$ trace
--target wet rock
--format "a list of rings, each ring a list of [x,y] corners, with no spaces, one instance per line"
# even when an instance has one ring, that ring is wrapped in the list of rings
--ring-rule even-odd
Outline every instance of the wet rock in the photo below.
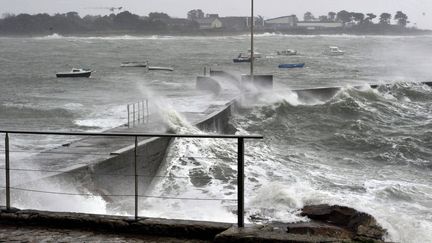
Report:
[[[331,235],[338,238],[349,237],[354,240],[362,241],[381,242],[386,232],[371,215],[364,213],[348,207],[336,205],[332,206],[324,204],[322,205],[317,205],[305,206],[302,210],[301,215],[312,219],[312,223],[308,223],[310,229],[305,229],[308,227],[288,227],[290,234],[294,230],[305,233],[323,235],[327,236]]]
[[[275,229],[270,226],[259,226],[256,225],[247,227],[244,228],[232,227],[216,236],[213,242],[218,243],[257,243],[255,242],[264,243],[308,243],[327,242],[337,243],[342,242],[332,237],[316,236],[310,235],[294,234],[288,233]]]
[[[329,237],[333,237],[339,239],[351,239],[353,236],[352,232],[346,229],[336,226],[318,222],[310,222],[306,223],[300,223],[292,224],[288,225],[287,230],[288,233],[296,234],[311,235],[317,235]]]

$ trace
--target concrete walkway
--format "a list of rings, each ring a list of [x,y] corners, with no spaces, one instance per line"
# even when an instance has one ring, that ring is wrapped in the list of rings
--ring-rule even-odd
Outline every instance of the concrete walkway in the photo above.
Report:
[[[100,232],[87,230],[73,229],[61,229],[21,225],[19,226],[4,225],[0,224],[0,242],[93,242],[99,242],[103,243],[108,242],[114,242],[118,243],[129,242],[142,242],[147,243],[156,242],[179,243],[189,242],[192,243],[200,243],[211,242],[211,241],[192,239],[187,239],[168,237],[139,235],[129,234],[115,234],[108,232]]]
[[[23,160],[15,160],[11,159],[11,187],[39,180],[44,178],[56,176],[74,170],[88,166],[92,166],[116,156],[118,151],[126,150],[132,148],[134,144],[134,137],[76,137],[76,140],[72,142],[66,142],[61,146],[27,157]],[[169,132],[167,123],[158,115],[150,115],[149,120],[145,123],[129,127],[125,125],[104,131],[108,133],[165,133]],[[210,105],[207,109],[201,112],[186,112],[179,114],[186,119],[188,123],[195,125],[216,113],[226,108],[227,104],[231,102],[236,96],[232,94],[226,94],[215,97],[214,104]],[[151,138],[139,138],[140,143]],[[15,135],[11,135],[12,142]]]

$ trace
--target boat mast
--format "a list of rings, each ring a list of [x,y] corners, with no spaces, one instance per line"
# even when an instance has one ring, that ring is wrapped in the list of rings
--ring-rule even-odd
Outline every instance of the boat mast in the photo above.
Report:
[[[251,57],[250,64],[250,76],[252,83],[254,80],[254,0],[251,0],[251,19],[250,23],[251,37],[251,54],[250,59]]]

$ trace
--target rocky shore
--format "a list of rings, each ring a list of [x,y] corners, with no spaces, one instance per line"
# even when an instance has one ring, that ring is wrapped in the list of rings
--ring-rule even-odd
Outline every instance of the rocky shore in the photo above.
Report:
[[[290,224],[278,223],[273,223],[265,225],[249,225],[244,228],[239,228],[232,224],[194,221],[145,218],[137,220],[126,217],[70,213],[57,213],[28,210],[13,209],[8,211],[4,208],[0,208],[0,227],[4,230],[13,229],[14,235],[9,235],[4,232],[0,232],[3,239],[14,240],[17,230],[25,231],[37,227],[38,240],[46,234],[46,239],[52,238],[52,229],[69,230],[67,234],[57,234],[56,240],[65,241],[71,241],[70,235],[80,236],[77,232],[100,232],[92,234],[93,239],[100,237],[106,239],[106,234],[122,237],[134,235],[136,239],[148,237],[169,237],[194,242],[198,240],[209,242],[371,242],[375,243],[384,242],[386,231],[380,227],[372,216],[347,207],[324,205],[305,206],[302,210],[302,215],[310,218],[311,222]],[[68,239],[61,239],[62,235],[67,235]]]

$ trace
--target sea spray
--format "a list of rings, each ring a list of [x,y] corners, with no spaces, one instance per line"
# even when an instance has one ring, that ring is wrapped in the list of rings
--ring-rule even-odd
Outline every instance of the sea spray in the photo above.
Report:
[[[373,215],[389,233],[387,240],[401,242],[427,242],[432,240],[432,229],[430,207],[430,182],[429,176],[431,151],[428,143],[431,139],[428,132],[430,121],[430,88],[423,85],[404,83],[398,83],[387,85],[381,84],[378,89],[346,87],[325,103],[310,105],[293,105],[282,100],[272,104],[253,107],[234,116],[233,123],[236,127],[241,127],[249,133],[259,133],[266,134],[265,142],[272,150],[266,152],[270,158],[261,157],[271,168],[272,173],[263,173],[256,177],[263,184],[264,192],[278,194],[268,198],[265,193],[257,195],[252,203],[255,214],[267,220],[295,219],[295,210],[303,205],[324,203],[348,206]],[[266,206],[267,201],[271,202],[278,207]]]
[[[52,180],[40,181],[36,183],[21,185],[18,186],[21,190],[14,190],[12,205],[17,208],[29,208],[38,210],[66,212],[95,213],[93,214],[118,214],[114,212],[108,212],[105,202],[102,197],[95,195],[80,185],[70,183],[64,180],[60,179],[54,184]]]
[[[235,158],[234,147],[221,141],[209,139],[195,139],[191,138],[183,139],[178,138],[174,140],[170,146],[164,162],[160,169],[149,193],[156,196],[173,198],[167,200],[155,198],[147,199],[143,202],[142,208],[146,208],[141,213],[148,216],[161,217],[169,217],[181,219],[190,219],[224,221],[232,222],[235,218],[227,208],[232,207],[233,192],[229,192],[234,189],[235,172],[230,158]],[[204,134],[200,130],[192,126],[174,110],[165,110],[162,116],[171,129],[176,133],[183,134]],[[223,157],[219,159],[217,151],[224,151]],[[225,187],[233,188],[229,190]]]

